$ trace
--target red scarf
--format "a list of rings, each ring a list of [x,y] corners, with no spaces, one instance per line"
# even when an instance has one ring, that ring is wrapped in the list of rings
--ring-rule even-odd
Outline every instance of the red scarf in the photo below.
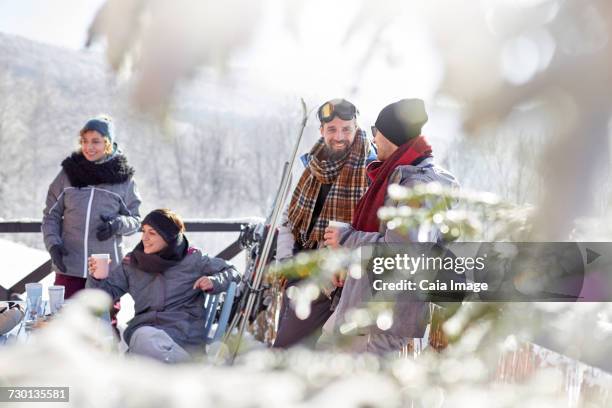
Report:
[[[358,203],[353,216],[352,225],[355,230],[369,232],[379,232],[380,224],[377,214],[378,209],[384,205],[388,184],[388,180],[392,173],[398,166],[411,164],[418,159],[424,157],[431,156],[432,149],[423,136],[421,135],[400,146],[389,158],[384,161],[376,161],[371,163],[367,169],[367,174],[372,182],[368,189]]]

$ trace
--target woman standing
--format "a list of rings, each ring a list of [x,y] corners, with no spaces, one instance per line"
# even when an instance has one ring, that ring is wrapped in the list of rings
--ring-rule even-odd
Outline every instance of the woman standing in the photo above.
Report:
[[[142,222],[142,240],[117,268],[111,269],[107,277],[100,275],[96,261],[90,257],[89,266],[90,275],[86,287],[102,289],[116,299],[128,292],[134,300],[134,318],[130,321],[122,336],[129,346],[128,353],[143,355],[168,363],[191,361],[192,354],[204,351],[204,291],[215,294],[227,290],[232,281],[239,282],[240,276],[232,265],[219,258],[211,258],[190,246],[184,234],[184,223],[177,214],[167,209],[157,209],[147,215]]]
[[[61,162],[62,169],[49,187],[43,219],[42,228],[45,245],[50,254],[56,275],[55,284],[65,286],[65,297],[69,298],[76,292],[84,288],[88,274],[87,259],[93,253],[110,253],[111,267],[119,265],[123,256],[122,236],[132,234],[138,231],[140,226],[139,208],[141,201],[133,179],[134,169],[130,166],[114,141],[114,127],[111,119],[106,116],[98,116],[88,121],[80,131],[79,149]]]

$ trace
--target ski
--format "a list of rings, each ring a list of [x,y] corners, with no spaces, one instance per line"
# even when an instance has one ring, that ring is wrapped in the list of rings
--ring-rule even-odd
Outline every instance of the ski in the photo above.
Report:
[[[276,232],[285,201],[291,182],[292,169],[295,162],[307,122],[309,114],[305,101],[301,98],[302,112],[303,116],[298,136],[289,160],[284,163],[281,181],[270,211],[262,229],[254,232],[257,248],[255,259],[250,263],[249,270],[245,271],[246,281],[245,292],[239,308],[234,317],[224,336],[223,342],[228,346],[231,333],[238,326],[238,332],[235,349],[231,351],[230,363],[233,364],[239,349],[241,340],[252,313],[257,300],[261,298],[260,294],[263,280],[268,261],[275,239]],[[217,354],[217,360],[220,356],[221,347]]]

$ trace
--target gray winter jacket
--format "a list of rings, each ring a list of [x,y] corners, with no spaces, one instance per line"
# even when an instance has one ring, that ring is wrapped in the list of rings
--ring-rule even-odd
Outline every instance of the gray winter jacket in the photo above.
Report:
[[[125,341],[129,345],[131,336],[136,329],[143,326],[151,326],[165,331],[174,341],[187,350],[196,348],[203,344],[204,317],[204,291],[192,287],[197,279],[208,275],[213,283],[213,294],[227,290],[232,281],[239,282],[240,276],[233,266],[220,258],[212,258],[191,247],[187,254],[180,263],[169,268],[163,273],[148,273],[131,265],[129,254],[118,266],[111,270],[107,279],[98,280],[89,275],[85,288],[96,288],[104,290],[116,300],[128,292],[134,300],[134,318],[128,322],[128,326],[123,335]]]
[[[389,338],[394,336],[406,338],[422,337],[428,320],[428,304],[421,302],[399,302],[395,304],[393,326],[388,330],[383,332],[375,327],[367,330],[371,342],[398,344],[398,342],[390,342]],[[454,176],[445,170],[433,164],[432,159],[428,158],[415,166],[409,165],[398,166],[390,176],[389,184],[399,184],[406,187],[412,187],[421,183],[437,182],[445,186],[460,188]],[[381,243],[417,242],[417,231],[410,231],[408,236],[401,235],[394,231],[386,229],[385,223],[381,223],[379,232],[370,232],[356,231],[351,228],[346,229],[341,233],[340,244],[346,248],[357,248],[366,244]],[[335,311],[336,316],[332,320],[336,331],[344,322],[344,316],[350,309],[358,307],[367,301],[372,292],[367,278],[355,279],[349,275],[346,279],[340,301]],[[441,238],[439,230],[432,230],[428,238],[428,242],[436,242]],[[397,206],[387,195],[384,206]],[[434,203],[424,202],[423,207],[431,208]],[[381,340],[375,337],[381,335]],[[377,352],[381,350],[368,350]]]
[[[87,278],[87,259],[90,255],[98,253],[109,253],[111,258],[111,268],[117,267],[124,255],[122,236],[133,234],[140,229],[140,219],[139,208],[141,201],[133,179],[117,184],[100,184],[78,188],[72,186],[66,173],[63,169],[50,185],[43,214],[42,231],[47,251],[54,245],[63,244],[68,253],[63,259],[67,275]],[[119,217],[120,226],[116,234],[106,241],[99,241],[96,236],[97,228],[102,222],[101,215]],[[54,271],[60,272],[54,264]]]

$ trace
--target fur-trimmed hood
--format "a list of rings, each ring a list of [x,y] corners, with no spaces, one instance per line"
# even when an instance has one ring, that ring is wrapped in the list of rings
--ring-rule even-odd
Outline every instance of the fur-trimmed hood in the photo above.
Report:
[[[96,163],[88,161],[82,154],[76,152],[62,161],[61,165],[67,176],[72,186],[77,188],[84,187],[91,185],[108,184],[119,184],[130,180],[134,174],[134,169],[129,165],[125,156],[121,154],[117,154],[108,160],[102,163]]]

